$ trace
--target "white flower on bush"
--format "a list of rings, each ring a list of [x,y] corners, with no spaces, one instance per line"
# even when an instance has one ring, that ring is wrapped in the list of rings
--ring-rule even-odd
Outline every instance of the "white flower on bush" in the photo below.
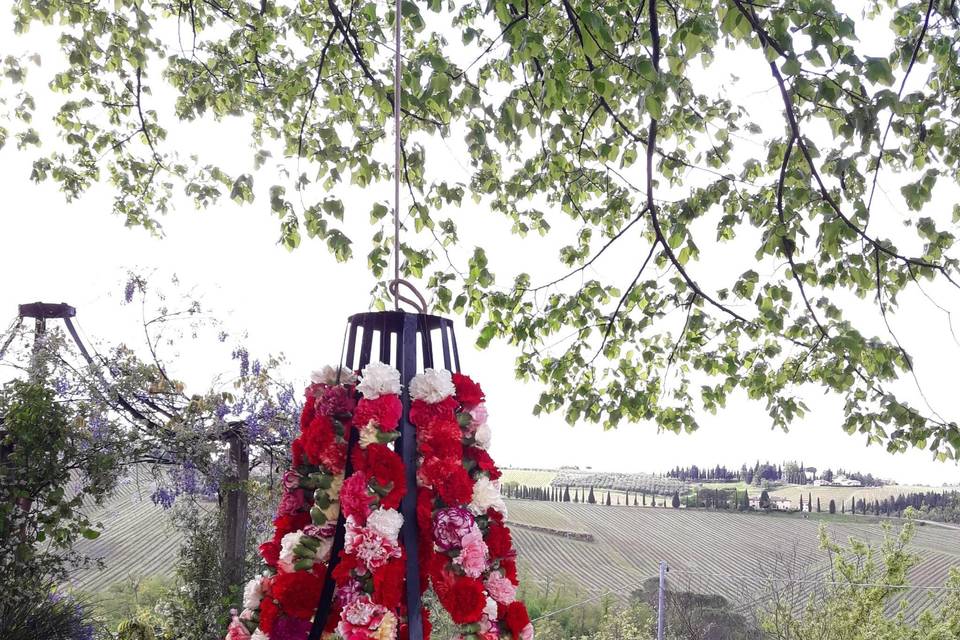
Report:
[[[403,522],[403,517],[396,509],[376,509],[369,516],[367,522],[367,526],[386,538],[397,543],[399,533]]]
[[[243,596],[243,605],[245,609],[254,609],[258,608],[263,596],[262,582],[264,577],[258,576],[248,582],[245,586]]]
[[[483,449],[488,449],[490,445],[492,437],[491,427],[485,422],[479,425],[478,425],[474,434],[474,439],[477,446]]]
[[[400,394],[402,386],[400,382],[400,373],[395,367],[379,362],[372,362],[362,370],[360,382],[357,386],[357,390],[367,399],[375,399],[383,395]]]
[[[294,549],[300,542],[303,535],[303,531],[297,531],[286,534],[281,541],[281,550],[279,556],[279,565],[285,572],[293,572],[293,566],[297,559],[294,553]]]
[[[472,500],[469,506],[472,513],[476,515],[484,514],[491,507],[505,516],[506,516],[506,506],[500,491],[499,484],[491,480],[485,476],[480,476],[474,485]]]
[[[311,381],[315,384],[322,384],[333,385],[338,384],[351,385],[356,383],[357,378],[353,371],[351,371],[341,366],[335,368],[328,365],[320,369],[311,373]]]
[[[411,398],[418,399],[430,403],[437,403],[455,394],[455,387],[452,381],[452,375],[450,371],[427,368],[410,382],[410,392]]]
[[[269,640],[269,636],[258,628],[251,636],[249,640]]]

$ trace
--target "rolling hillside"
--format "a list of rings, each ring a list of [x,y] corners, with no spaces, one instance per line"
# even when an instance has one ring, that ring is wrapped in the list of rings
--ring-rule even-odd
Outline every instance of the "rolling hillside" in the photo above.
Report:
[[[671,582],[684,590],[719,594],[744,607],[760,598],[772,579],[780,589],[791,583],[786,578],[800,579],[791,585],[802,594],[809,594],[828,570],[827,556],[817,548],[819,521],[800,517],[701,510],[639,508],[512,500],[508,502],[515,538],[525,576],[537,581],[553,581],[565,575],[594,593],[614,590],[624,596],[656,573],[659,560],[669,565]],[[911,549],[923,559],[908,577],[909,584],[924,587],[944,586],[950,566],[960,566],[960,531],[931,526],[919,526]],[[879,523],[833,520],[827,524],[831,537],[843,541],[852,536],[877,543],[883,533]],[[909,615],[915,615],[927,605],[932,593],[922,588],[905,592]],[[592,543],[527,528],[524,524],[592,534]]]
[[[594,594],[612,591],[625,596],[655,574],[660,560],[670,565],[670,583],[686,590],[721,594],[746,608],[763,594],[771,578],[784,587],[787,576],[805,581],[794,586],[803,593],[809,593],[828,568],[827,558],[818,548],[818,520],[783,514],[771,515],[719,511],[625,507],[518,500],[507,501],[524,579],[540,582],[568,578]],[[150,482],[127,481],[110,501],[91,515],[106,526],[100,539],[80,543],[80,550],[104,561],[104,569],[91,568],[76,572],[70,583],[87,592],[97,592],[132,576],[172,577],[181,539],[170,525],[166,513],[150,501]],[[912,548],[923,560],[909,575],[910,584],[926,587],[943,586],[951,566],[960,566],[960,530],[920,525]],[[869,518],[834,518],[827,523],[830,534],[842,541],[851,536],[876,542],[880,539],[883,529]],[[924,608],[933,592],[919,589],[906,593],[911,616]]]

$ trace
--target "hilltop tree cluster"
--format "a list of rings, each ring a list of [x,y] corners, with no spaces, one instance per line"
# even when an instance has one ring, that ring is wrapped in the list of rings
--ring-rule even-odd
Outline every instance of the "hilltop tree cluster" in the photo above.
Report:
[[[850,472],[840,469],[835,472],[829,468],[819,473],[816,467],[806,466],[803,462],[789,461],[777,464],[766,461],[762,463],[758,460],[752,465],[743,464],[739,469],[729,468],[723,465],[717,465],[713,467],[700,467],[696,465],[685,467],[675,467],[666,473],[667,477],[687,482],[708,483],[740,482],[760,486],[765,482],[804,485],[811,483],[818,478],[828,482],[839,476],[858,481],[864,486],[881,486],[889,483],[868,473]]]

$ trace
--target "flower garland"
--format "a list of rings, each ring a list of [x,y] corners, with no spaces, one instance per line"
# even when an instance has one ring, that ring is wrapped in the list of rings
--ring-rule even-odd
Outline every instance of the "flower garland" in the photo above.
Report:
[[[344,482],[347,446],[355,404],[356,376],[349,372],[326,367],[312,376],[312,384],[306,389],[304,408],[300,419],[301,434],[292,444],[292,467],[283,474],[284,491],[274,522],[274,537],[260,546],[260,553],[270,570],[248,582],[244,590],[243,611],[234,615],[228,629],[226,640],[301,640],[307,636],[322,589],[340,508],[340,496]]]
[[[497,481],[501,474],[487,452],[491,440],[482,388],[468,377],[443,370],[428,369],[410,382],[410,422],[417,428],[419,452],[422,456],[418,470],[418,516],[421,566],[425,567],[441,603],[461,630],[463,639],[493,640],[498,639],[529,640],[534,636],[526,606],[516,599],[517,576],[516,559],[509,528],[504,525],[506,510]]]
[[[354,471],[344,484],[341,500],[346,526],[344,549],[334,573],[336,584],[335,611],[339,611],[337,633],[346,640],[395,640],[404,617],[405,555],[399,541],[403,518],[399,511],[401,501],[406,492],[404,466],[400,456],[386,445],[400,437],[397,428],[404,409],[399,396],[401,388],[399,371],[387,365],[375,362],[364,369],[359,390],[363,396],[357,404],[353,423],[359,430],[359,448],[353,452]]]

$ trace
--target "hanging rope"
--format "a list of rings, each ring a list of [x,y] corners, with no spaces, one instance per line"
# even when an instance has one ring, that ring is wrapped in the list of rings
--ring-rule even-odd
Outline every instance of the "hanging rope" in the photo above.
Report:
[[[394,278],[388,283],[388,290],[393,297],[395,310],[399,310],[401,301],[408,304],[421,314],[427,313],[427,303],[424,297],[410,281],[400,278],[400,255],[401,251],[400,236],[400,207],[402,151],[401,110],[402,32],[401,28],[402,10],[402,0],[396,0],[395,11],[394,51],[393,111],[395,132],[394,196]],[[416,300],[404,296],[399,292],[402,285],[415,296]]]
[[[395,18],[394,75],[394,101],[393,105],[395,133],[394,199],[394,279],[390,284],[390,291],[394,296],[395,310],[398,310],[402,297],[399,293],[400,275],[400,212],[401,132],[401,32],[402,0],[396,0]],[[407,284],[412,290],[412,285]]]

